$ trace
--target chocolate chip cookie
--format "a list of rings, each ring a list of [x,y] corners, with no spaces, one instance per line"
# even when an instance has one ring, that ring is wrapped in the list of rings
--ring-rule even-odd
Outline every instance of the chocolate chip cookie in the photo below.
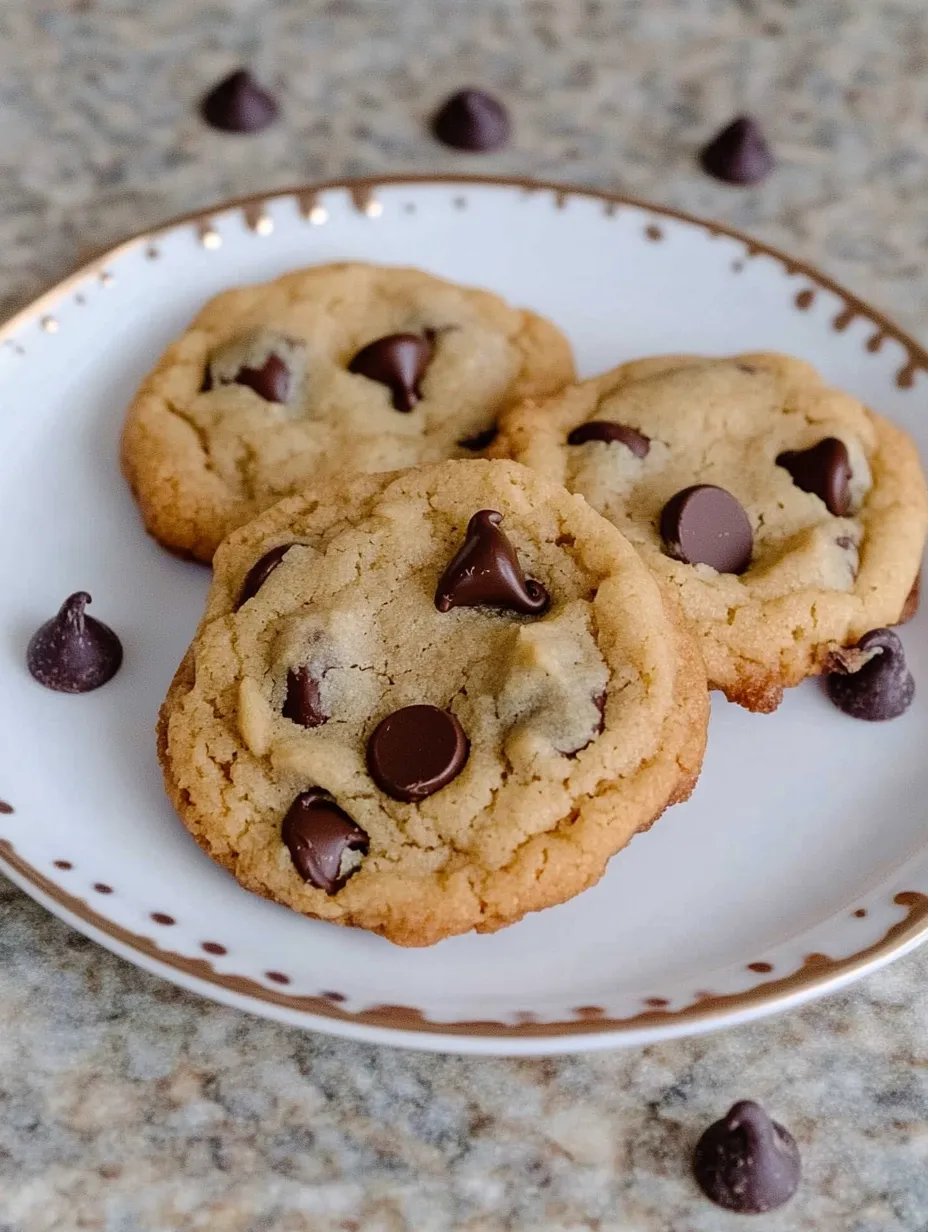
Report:
[[[914,445],[907,434],[844,393],[827,386],[808,363],[777,354],[750,354],[727,359],[669,356],[637,361],[568,389],[544,402],[530,401],[504,415],[494,452],[520,461],[583,496],[629,538],[656,576],[673,587],[701,645],[711,685],[751,710],[770,711],[778,706],[784,688],[821,671],[834,647],[855,643],[868,630],[897,622],[918,574],[928,520],[925,482]]]
[[[498,412],[518,399],[553,394],[574,377],[570,346],[554,325],[531,312],[513,308],[488,292],[461,287],[416,270],[340,263],[293,272],[270,283],[227,291],[207,304],[181,338],[168,349],[129,407],[122,443],[123,466],[149,531],[169,549],[209,561],[223,536],[307,482],[352,470],[377,472],[448,458],[476,456],[492,439]]]
[[[206,613],[161,710],[159,748],[168,794],[195,839],[246,887],[312,917],[373,930],[402,945],[424,945],[473,929],[489,932],[576,894],[600,879],[609,858],[672,803],[688,797],[698,775],[706,739],[708,696],[702,660],[671,591],[661,586],[620,533],[581,499],[513,462],[451,461],[402,472],[326,481],[286,499],[229,537],[217,554]]]

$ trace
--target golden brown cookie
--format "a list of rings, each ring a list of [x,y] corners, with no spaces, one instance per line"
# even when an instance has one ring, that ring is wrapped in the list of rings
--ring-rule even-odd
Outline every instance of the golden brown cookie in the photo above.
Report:
[[[825,385],[810,364],[777,354],[751,354],[727,359],[669,356],[637,361],[570,388],[544,402],[528,401],[504,415],[494,454],[512,457],[581,495],[630,539],[656,576],[673,587],[701,645],[711,685],[751,710],[771,711],[779,704],[784,689],[821,670],[830,651],[899,618],[918,572],[928,524],[928,499],[917,452],[908,435],[846,394]]]
[[[574,377],[571,347],[553,324],[531,312],[514,308],[488,292],[461,287],[416,270],[343,263],[296,271],[267,284],[229,290],[210,301],[150,374],[128,410],[122,441],[123,466],[149,531],[168,548],[209,562],[222,537],[303,484],[350,470],[375,472],[448,458],[477,456],[491,439],[498,413],[516,400],[553,394]]]
[[[694,787],[705,745],[709,700],[701,658],[671,593],[663,590],[624,538],[581,499],[512,462],[451,461],[404,472],[333,480],[286,499],[229,537],[218,552],[206,613],[161,711],[159,750],[169,796],[195,839],[247,888],[310,916],[373,930],[402,945],[424,945],[473,929],[489,932],[580,892],[599,879],[610,857]]]

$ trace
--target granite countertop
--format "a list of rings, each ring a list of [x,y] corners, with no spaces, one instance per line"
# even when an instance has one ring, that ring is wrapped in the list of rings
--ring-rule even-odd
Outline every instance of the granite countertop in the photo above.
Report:
[[[808,259],[890,313],[917,336],[928,338],[928,282],[923,267],[928,221],[928,12],[922,0],[588,0],[367,0],[211,0],[7,0],[0,11],[0,312],[9,312],[98,249],[175,213],[235,195],[325,177],[411,170],[523,173],[615,188],[725,220]],[[737,1097],[755,1096],[802,1142],[806,1180],[792,1205],[750,1224],[769,1232],[924,1232],[928,1225],[928,950],[914,954],[842,994],[781,1017],[717,1035],[613,1054],[524,1061],[410,1055],[301,1033],[210,1004],[137,970],[76,935],[0,878],[0,1232],[100,1229],[106,1232],[539,1231],[714,1232],[743,1226],[702,1199],[688,1175],[687,1157],[699,1132]],[[516,122],[512,146],[494,155],[465,156],[438,148],[422,127],[439,94],[457,83],[488,86],[509,102]],[[700,176],[692,152],[721,123],[745,108],[761,116],[781,157],[778,172],[760,189],[734,190]],[[193,106],[202,89],[243,61],[281,96],[282,121],[261,136],[231,139],[205,129]]]

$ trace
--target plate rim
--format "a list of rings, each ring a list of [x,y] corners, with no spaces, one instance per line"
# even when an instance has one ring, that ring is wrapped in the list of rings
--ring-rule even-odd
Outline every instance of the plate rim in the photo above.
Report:
[[[624,1018],[612,1018],[590,1006],[590,1014],[559,1022],[444,1021],[429,1019],[418,1009],[384,1004],[353,1012],[319,996],[299,996],[267,987],[247,977],[217,971],[207,959],[185,957],[125,928],[95,911],[86,900],[70,894],[25,860],[9,840],[0,840],[0,870],[39,904],[117,955],[205,997],[302,1027],[371,1042],[442,1051],[519,1054],[576,1051],[648,1042],[706,1031],[791,1008],[839,988],[905,954],[928,939],[928,895],[902,889],[892,899],[905,912],[878,940],[842,959],[810,954],[791,975],[763,981],[741,992],[708,996],[676,1009],[654,1007]],[[215,216],[241,209],[254,230],[267,203],[292,198],[307,219],[323,192],[347,191],[358,211],[378,217],[376,191],[382,187],[475,186],[551,193],[559,209],[575,196],[603,204],[610,213],[624,207],[682,222],[714,236],[724,236],[743,243],[748,257],[763,255],[778,261],[788,276],[801,275],[842,301],[844,324],[861,317],[902,347],[906,360],[894,377],[899,388],[910,389],[918,372],[928,373],[928,351],[891,319],[811,265],[737,229],[667,206],[605,189],[518,176],[420,173],[339,178],[235,197],[176,216],[155,227],[142,230],[83,263],[0,324],[0,345],[9,345],[23,325],[48,321],[47,313],[82,280],[105,274],[109,262],[191,224],[199,226],[202,240]]]

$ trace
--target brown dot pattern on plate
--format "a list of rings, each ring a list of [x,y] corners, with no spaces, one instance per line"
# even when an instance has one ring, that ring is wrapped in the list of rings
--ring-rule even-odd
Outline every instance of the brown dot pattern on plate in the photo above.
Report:
[[[808,967],[830,966],[833,960],[827,955],[820,952],[813,952],[805,956],[804,965]]]
[[[266,978],[271,981],[278,984],[285,985],[290,984],[290,977],[283,973],[276,971],[269,971],[265,973]]]
[[[109,894],[113,893],[113,888],[104,883],[94,883],[93,888],[96,892],[103,894]]]
[[[347,999],[345,995],[334,991],[324,991],[319,995],[324,999],[337,1004],[344,1003]]]
[[[663,230],[658,225],[651,223],[645,229],[645,234],[648,239],[654,242],[658,242],[664,238]]]
[[[651,997],[644,998],[644,1004],[652,1008],[658,1009],[663,1008],[669,1005],[669,1001],[666,998],[653,996]]]
[[[0,800],[0,814],[8,815],[13,813],[14,811],[13,807],[8,803],[6,801]]]
[[[861,907],[857,909],[852,913],[855,918],[864,918],[869,914],[866,908]]]
[[[595,1020],[605,1016],[605,1012],[603,1008],[598,1006],[583,1006],[577,1007],[573,1010],[574,1016],[581,1019]]]
[[[774,968],[771,963],[760,961],[747,964],[747,969],[748,969],[756,973],[764,974],[772,972]]]
[[[808,310],[814,301],[815,297],[815,292],[811,289],[807,288],[798,292],[795,297],[795,303],[797,308],[803,311]]]
[[[63,871],[69,871],[73,869],[73,865],[70,861],[64,860],[55,860],[53,863],[55,867]]]
[[[877,353],[881,348],[885,339],[885,335],[879,332],[872,335],[866,342],[866,348],[869,353]]]
[[[151,912],[150,918],[156,923],[165,926],[173,926],[176,922],[174,917],[162,912]]]
[[[850,325],[856,314],[854,310],[850,307],[846,307],[834,317],[832,324],[834,329],[838,332],[843,332]]]
[[[220,943],[209,941],[201,943],[201,948],[207,953],[219,956],[227,954],[227,948]]]
[[[911,360],[898,371],[896,378],[896,383],[899,388],[908,389],[914,385],[914,381],[915,375],[920,366],[913,360]]]

